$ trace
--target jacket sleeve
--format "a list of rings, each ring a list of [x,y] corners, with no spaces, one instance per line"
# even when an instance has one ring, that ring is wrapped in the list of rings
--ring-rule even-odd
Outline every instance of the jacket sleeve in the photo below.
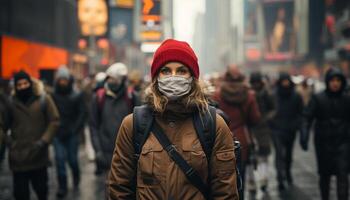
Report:
[[[123,121],[119,130],[115,144],[115,148],[112,160],[110,173],[108,179],[108,200],[124,200],[135,199],[135,195],[136,193],[135,189],[136,171],[136,161],[134,157],[133,134],[132,115],[128,115]]]
[[[317,105],[316,96],[313,95],[307,106],[305,108],[303,112],[302,118],[302,122],[300,134],[300,140],[305,142],[306,143],[308,142],[309,138],[309,131],[314,119],[315,113],[317,109]]]
[[[73,130],[75,134],[76,134],[81,131],[84,127],[87,117],[87,108],[84,99],[83,93],[80,93],[77,100],[78,104],[78,113],[77,122],[76,120],[75,126]]]
[[[253,92],[251,95],[251,99],[248,109],[248,124],[249,126],[253,126],[260,122],[260,118],[261,120],[261,115],[258,104],[256,98],[255,94]]]
[[[46,102],[47,106],[46,111],[46,116],[48,124],[46,130],[41,139],[48,143],[51,143],[52,140],[55,135],[57,130],[59,126],[60,121],[59,114],[58,110],[53,100],[50,95],[47,95],[46,98]]]
[[[98,133],[99,121],[98,104],[96,95],[94,95],[91,102],[90,109],[89,125],[90,129],[91,138],[94,150],[97,152],[100,152],[101,150],[101,145]]]
[[[267,111],[268,111],[266,115],[266,120],[269,121],[272,119],[275,113],[276,106],[275,103],[273,95],[268,92],[267,91],[265,99],[266,101]]]
[[[215,142],[213,147],[212,156],[210,162],[210,170],[211,168],[210,176],[211,184],[210,182],[212,199],[217,200],[228,199],[233,200],[237,200],[239,199],[237,187],[236,162],[234,151],[234,145],[232,135],[229,129],[224,121],[221,117],[217,115],[217,120],[216,137]]]

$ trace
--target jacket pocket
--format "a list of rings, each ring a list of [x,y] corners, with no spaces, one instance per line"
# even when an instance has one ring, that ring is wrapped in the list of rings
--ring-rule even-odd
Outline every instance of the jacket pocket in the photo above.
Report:
[[[41,155],[42,151],[41,149],[35,147],[33,143],[29,143],[20,145],[19,143],[15,142],[11,147],[9,155],[10,159],[10,161],[14,164],[25,164],[35,162],[37,158]]]
[[[159,185],[162,175],[161,169],[164,168],[162,160],[165,158],[163,156],[162,158],[163,149],[160,145],[156,144],[152,144],[148,142],[147,141],[141,152],[141,153],[138,164],[138,186],[144,186]]]
[[[216,156],[215,154],[216,160],[216,172],[219,177],[223,177],[230,176],[235,170],[236,165],[234,149],[230,149],[228,150],[224,150],[216,152]]]

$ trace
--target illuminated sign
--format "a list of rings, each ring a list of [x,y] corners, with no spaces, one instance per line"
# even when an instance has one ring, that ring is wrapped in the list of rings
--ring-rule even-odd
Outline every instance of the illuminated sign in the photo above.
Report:
[[[160,0],[144,0],[142,1],[141,12],[141,28],[140,37],[142,41],[157,41],[162,40],[162,36],[161,17],[161,4]]]
[[[126,8],[133,8],[134,6],[134,0],[115,0],[115,4],[117,7]]]
[[[107,4],[105,0],[78,0],[78,17],[80,24],[81,30],[81,34],[84,36],[94,35],[97,36],[102,36],[106,34],[108,27],[107,29],[108,23],[108,11]]]

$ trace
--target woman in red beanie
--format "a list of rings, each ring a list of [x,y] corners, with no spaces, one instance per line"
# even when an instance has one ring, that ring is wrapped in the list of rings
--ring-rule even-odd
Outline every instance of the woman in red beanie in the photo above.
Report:
[[[146,105],[134,108],[134,113],[125,118],[119,130],[115,145],[115,149],[108,181],[108,193],[109,199],[138,199],[142,200],[146,199],[159,200],[167,199],[182,200],[194,199],[198,200],[205,199],[238,199],[236,179],[234,145],[230,131],[223,119],[215,113],[215,109],[209,106],[198,80],[199,76],[199,68],[197,58],[190,46],[185,42],[170,39],[163,42],[155,53],[151,71],[152,83],[146,91]]]

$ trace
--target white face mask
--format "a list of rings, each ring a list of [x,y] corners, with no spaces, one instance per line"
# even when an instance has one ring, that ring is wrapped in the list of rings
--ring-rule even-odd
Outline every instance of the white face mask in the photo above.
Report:
[[[187,78],[180,76],[169,76],[162,78],[158,78],[158,87],[160,92],[164,95],[171,101],[177,100],[178,99],[188,94],[191,90],[191,86],[193,79],[192,77],[188,78]]]

